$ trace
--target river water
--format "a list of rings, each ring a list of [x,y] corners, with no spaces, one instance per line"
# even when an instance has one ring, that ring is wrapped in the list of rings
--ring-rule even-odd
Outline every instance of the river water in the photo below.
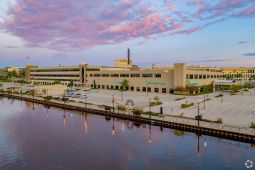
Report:
[[[198,136],[192,133],[146,125],[135,124],[129,121],[108,118],[101,116],[90,114],[65,110],[56,108],[47,108],[42,105],[12,99],[0,98],[0,170],[59,170],[69,170],[102,169],[104,170],[139,169],[143,170],[148,169],[218,169],[246,169],[244,161],[249,160],[255,162],[255,146],[249,144],[202,135]]]

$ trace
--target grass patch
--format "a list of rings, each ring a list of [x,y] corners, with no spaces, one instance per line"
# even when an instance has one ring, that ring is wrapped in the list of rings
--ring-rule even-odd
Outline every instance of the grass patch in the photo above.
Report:
[[[251,122],[251,124],[250,128],[251,128],[255,129],[255,122]]]
[[[148,115],[157,116],[161,113],[149,111],[145,111],[147,112],[143,112],[143,114]]]
[[[187,98],[183,97],[181,98],[176,98],[175,101],[179,101]]]
[[[236,93],[235,92],[231,92],[230,95],[236,95]]]
[[[183,104],[182,103],[181,108],[187,108],[195,105],[193,104],[195,103],[191,103],[187,104]]]
[[[216,119],[215,123],[222,124],[223,124],[223,122],[222,118],[217,118],[217,121]]]
[[[218,94],[220,95],[216,95],[215,98],[223,97],[225,95],[222,94]]]
[[[156,102],[152,101],[154,102],[150,102],[150,105],[151,107],[155,106],[162,105],[162,102],[160,101],[154,101]]]

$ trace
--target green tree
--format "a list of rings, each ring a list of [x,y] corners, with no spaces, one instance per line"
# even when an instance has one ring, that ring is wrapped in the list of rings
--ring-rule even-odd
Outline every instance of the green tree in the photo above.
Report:
[[[74,85],[74,81],[72,80],[68,83],[68,87],[73,87]]]
[[[129,85],[129,81],[125,79],[121,82],[122,91],[123,90],[127,90],[127,89]]]
[[[251,76],[251,79],[255,80],[255,74]]]
[[[93,82],[93,88],[96,89],[97,87],[95,79]]]
[[[61,81],[59,80],[54,80],[53,85],[57,84],[61,84]]]

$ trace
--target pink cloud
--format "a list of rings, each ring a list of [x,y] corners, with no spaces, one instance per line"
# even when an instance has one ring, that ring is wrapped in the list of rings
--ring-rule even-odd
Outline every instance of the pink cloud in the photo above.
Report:
[[[191,0],[185,1],[189,5],[197,10],[186,11],[184,8],[176,11],[180,5],[185,2],[180,1],[160,0],[156,2],[150,2],[143,0],[124,0],[116,1],[94,0],[93,1],[69,0],[17,0],[17,4],[9,10],[9,15],[1,28],[10,33],[21,38],[27,42],[27,46],[36,47],[42,47],[59,50],[85,49],[100,45],[105,45],[119,43],[137,38],[148,38],[155,35],[159,36],[163,33],[169,33],[173,35],[178,34],[190,34],[200,30],[210,25],[224,20],[231,17],[246,17],[254,15],[255,11],[254,6],[255,2],[248,0],[223,0],[211,1]]]

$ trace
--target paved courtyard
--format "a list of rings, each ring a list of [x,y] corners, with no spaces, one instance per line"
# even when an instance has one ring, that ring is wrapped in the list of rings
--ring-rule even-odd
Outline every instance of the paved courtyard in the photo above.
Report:
[[[244,126],[249,127],[251,122],[255,122],[255,89],[250,90],[242,95],[241,91],[236,95],[231,95],[228,93],[224,93],[223,102],[221,97],[217,98],[214,97],[220,93],[209,94],[207,97],[211,99],[205,103],[205,110],[203,101],[204,99],[204,95],[194,96],[187,96],[167,94],[161,94],[149,93],[149,94],[142,92],[123,92],[123,94],[117,90],[99,90],[81,91],[77,91],[78,93],[85,94],[89,97],[86,100],[87,103],[91,103],[99,105],[107,105],[112,106],[112,99],[114,95],[115,105],[125,105],[127,100],[133,100],[136,107],[140,107],[147,111],[150,109],[155,112],[160,112],[160,107],[163,107],[163,113],[166,115],[181,115],[194,118],[197,114],[198,110],[197,107],[197,103],[200,102],[200,114],[202,114],[205,119],[213,120],[217,120],[217,118],[222,118],[224,124]],[[160,100],[163,104],[159,106],[149,107],[149,98],[152,102],[155,96],[158,96]],[[180,105],[185,103],[194,103],[195,105],[191,107],[182,109]],[[85,101],[85,99],[71,98],[73,100],[78,101]],[[174,99],[186,97],[185,99],[177,101]]]
[[[223,123],[233,125],[245,126],[249,126],[251,122],[255,122],[255,89],[243,93],[243,96],[241,92],[236,95],[231,95],[228,93],[223,93],[224,97],[214,98],[220,93],[209,94],[208,96],[209,100],[205,102],[205,110],[204,107],[204,95],[196,96],[187,96],[186,99],[176,101],[174,99],[186,97],[180,95],[158,94],[148,94],[140,92],[141,93],[133,92],[123,92],[123,100],[121,100],[121,92],[114,90],[111,91],[107,90],[93,90],[89,92],[86,92],[88,97],[86,102],[108,105],[112,106],[112,100],[113,94],[115,99],[115,105],[119,104],[124,105],[129,99],[134,101],[136,107],[142,107],[146,112],[150,109],[155,112],[160,112],[160,107],[163,107],[163,113],[167,115],[179,115],[183,112],[183,116],[188,117],[194,118],[197,114],[198,110],[197,103],[200,103],[200,114],[202,114],[205,119],[213,120],[217,120],[217,118],[222,118]],[[149,108],[149,98],[152,102],[155,96],[158,96],[163,103],[162,105]],[[185,103],[194,103],[195,105],[191,107],[182,109],[180,105]],[[80,101],[85,99],[74,99]]]

